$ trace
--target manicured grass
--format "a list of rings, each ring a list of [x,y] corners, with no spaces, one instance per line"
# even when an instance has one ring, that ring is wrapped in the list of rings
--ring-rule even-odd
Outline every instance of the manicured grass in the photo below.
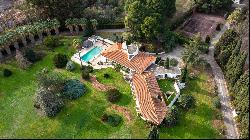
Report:
[[[212,139],[213,138],[221,138],[221,137],[216,129],[212,127],[212,121],[214,118],[215,110],[216,110],[212,105],[212,97],[211,92],[212,88],[211,86],[207,81],[209,80],[209,76],[205,72],[201,72],[203,73],[199,74],[198,78],[193,80],[188,81],[188,84],[186,88],[181,91],[181,94],[191,94],[195,97],[196,101],[196,107],[192,108],[188,111],[187,112],[181,111],[181,114],[179,115],[180,119],[178,125],[172,128],[162,129],[161,127],[160,132],[160,138],[179,138],[177,139],[186,138],[194,138],[199,139],[208,138]]]
[[[87,93],[77,100],[65,103],[67,104],[62,111],[55,117],[51,119],[39,115],[33,105],[33,99],[38,86],[36,81],[35,74],[41,69],[45,67],[56,70],[68,77],[73,79],[74,78],[80,79],[80,74],[79,70],[72,72],[60,69],[61,70],[55,69],[52,63],[53,56],[58,52],[66,53],[70,56],[74,53],[70,47],[72,39],[68,37],[63,39],[63,45],[54,50],[56,52],[50,51],[42,61],[35,63],[28,71],[21,70],[17,68],[14,60],[0,66],[0,70],[7,67],[13,71],[13,75],[8,78],[4,78],[1,74],[0,79],[0,109],[1,107],[0,116],[0,138],[146,138],[149,128],[145,128],[145,123],[135,115],[134,101],[133,101],[131,96],[129,84],[123,81],[121,74],[110,69],[106,69],[115,79],[116,82],[121,83],[118,85],[113,85],[121,91],[123,95],[122,99],[126,99],[118,103],[118,104],[127,106],[134,116],[134,120],[130,124],[126,124],[126,121],[123,115],[116,112],[110,109],[110,105],[106,100],[105,93],[95,90],[89,82],[85,82],[87,89]],[[100,117],[105,111],[115,113],[123,117],[122,123],[118,127],[113,127],[105,123],[101,122]],[[99,76],[98,71],[94,72]]]
[[[71,57],[75,50],[71,48],[72,39],[77,37],[64,37],[62,40],[62,45],[54,50],[48,50],[42,46],[35,49],[42,49],[48,52],[47,56],[42,61],[36,62],[29,70],[21,70],[16,66],[16,62],[12,60],[6,63],[0,65],[0,72],[3,68],[7,68],[13,71],[12,77],[4,78],[1,73],[0,78],[0,138],[147,138],[150,128],[148,128],[145,122],[136,115],[135,106],[135,102],[131,94],[129,83],[123,80],[122,74],[110,68],[94,71],[93,74],[97,76],[97,80],[102,83],[116,87],[122,94],[122,100],[116,104],[126,107],[130,111],[133,116],[133,120],[129,123],[122,114],[115,111],[110,108],[110,103],[106,101],[105,92],[101,92],[92,87],[91,82],[84,82],[88,92],[75,101],[67,101],[65,107],[57,116],[52,119],[39,115],[33,105],[33,101],[35,93],[38,87],[36,80],[35,74],[43,68],[46,67],[49,69],[58,71],[69,78],[75,79],[80,79],[80,70],[69,72],[63,69],[56,69],[53,65],[53,56],[59,52],[64,53]],[[207,82],[208,77],[203,72],[198,79],[191,81],[187,89],[182,92],[194,95],[197,100],[197,107],[191,110],[187,113],[182,113],[180,123],[177,127],[171,128],[162,128],[160,131],[160,138],[217,138],[217,133],[211,126],[211,121],[213,112],[213,108],[211,108],[211,100],[208,92],[206,88],[208,87]],[[104,112],[119,114],[123,119],[122,123],[116,127],[113,127],[101,121],[100,118]],[[108,73],[111,77],[107,80],[103,77],[104,73]]]
[[[171,92],[175,92],[174,85],[174,80],[172,79],[162,79],[158,80],[158,82],[159,86],[163,93],[164,92],[165,93],[169,91]]]

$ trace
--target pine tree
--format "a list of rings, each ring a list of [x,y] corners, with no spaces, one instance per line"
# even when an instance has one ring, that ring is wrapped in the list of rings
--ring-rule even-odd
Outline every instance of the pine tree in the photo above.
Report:
[[[169,69],[170,62],[168,56],[165,61],[164,65],[166,69]]]

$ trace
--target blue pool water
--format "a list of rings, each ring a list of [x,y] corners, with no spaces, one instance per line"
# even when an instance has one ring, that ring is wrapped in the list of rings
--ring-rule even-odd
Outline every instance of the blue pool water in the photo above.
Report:
[[[82,56],[81,59],[82,60],[86,62],[88,62],[92,59],[99,54],[101,54],[99,53],[103,50],[102,49],[101,47],[94,47],[94,48]]]

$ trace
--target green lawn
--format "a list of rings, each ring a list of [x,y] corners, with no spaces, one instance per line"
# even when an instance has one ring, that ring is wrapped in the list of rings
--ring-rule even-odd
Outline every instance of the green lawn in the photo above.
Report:
[[[72,38],[77,38],[75,37],[64,37],[62,40],[62,45],[54,50],[47,50],[42,46],[35,49],[45,49],[48,53],[47,55],[43,60],[36,63],[28,70],[20,70],[16,65],[14,59],[8,62],[0,65],[0,72],[4,67],[13,70],[13,75],[8,78],[4,78],[1,73],[0,78],[0,138],[146,138],[150,129],[143,120],[136,116],[135,107],[135,102],[132,97],[129,84],[123,80],[122,74],[112,69],[106,69],[95,71],[93,74],[97,75],[97,80],[104,84],[115,86],[122,94],[122,100],[117,104],[128,108],[134,118],[132,122],[128,123],[122,114],[120,114],[110,109],[110,103],[106,102],[105,93],[95,90],[89,82],[85,82],[87,89],[87,93],[78,100],[67,102],[63,110],[55,117],[51,119],[39,115],[33,105],[34,96],[38,86],[36,81],[35,74],[44,67],[61,72],[61,73],[70,78],[80,78],[80,71],[79,69],[73,72],[69,72],[65,70],[61,70],[55,69],[52,63],[53,56],[58,52],[66,53],[69,57],[75,52],[71,47]],[[211,126],[211,121],[213,112],[213,108],[211,108],[211,99],[208,95],[208,91],[205,89],[208,76],[204,73],[199,77],[199,79],[191,81],[189,87],[183,92],[194,95],[198,102],[197,107],[185,114],[181,114],[181,122],[177,127],[161,129],[160,138],[216,138],[219,136]],[[113,127],[107,124],[101,122],[100,117],[105,112],[115,113],[123,117],[123,122],[117,127]],[[111,75],[110,79],[103,78],[103,73],[107,73]]]
[[[191,94],[195,97],[196,101],[196,107],[189,110],[189,111],[185,112],[181,112],[180,116],[180,120],[177,126],[172,128],[165,129],[160,129],[160,138],[174,138],[181,139],[183,138],[188,139],[192,138],[199,139],[207,138],[211,139],[216,138],[221,138],[221,137],[218,132],[217,129],[213,128],[212,123],[212,122],[215,118],[214,117],[216,110],[212,105],[212,97],[211,92],[212,88],[210,84],[208,84],[209,77],[206,72],[201,72],[203,73],[199,74],[198,78],[193,80],[188,81],[188,85],[185,89],[181,91],[181,94]]]
[[[162,79],[158,80],[158,83],[160,88],[164,93],[169,92],[167,91],[174,92],[175,91],[174,86],[174,80],[172,79]]]

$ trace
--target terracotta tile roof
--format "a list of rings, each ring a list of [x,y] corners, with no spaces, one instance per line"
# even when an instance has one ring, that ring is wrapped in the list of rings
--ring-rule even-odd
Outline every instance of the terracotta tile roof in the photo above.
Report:
[[[107,58],[120,64],[135,71],[139,73],[143,73],[146,68],[156,60],[156,57],[142,52],[140,52],[130,60],[128,58],[128,54],[123,50],[122,49],[122,44],[119,44],[117,43],[113,45],[106,50],[102,52],[102,55]]]
[[[163,95],[159,87],[156,79],[154,74],[150,72],[145,72],[141,74],[136,73],[133,75],[132,82],[133,87],[137,102],[139,103],[139,106],[140,112],[143,118],[157,125],[159,125],[163,120],[164,119],[167,112],[167,107],[164,100]]]

